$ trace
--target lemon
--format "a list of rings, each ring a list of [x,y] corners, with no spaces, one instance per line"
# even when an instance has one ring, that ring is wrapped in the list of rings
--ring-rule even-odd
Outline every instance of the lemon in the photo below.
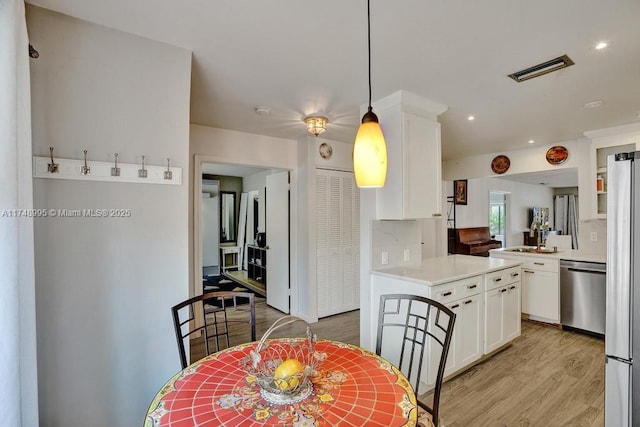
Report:
[[[297,359],[287,359],[276,368],[274,372],[274,384],[283,391],[295,389],[299,383],[299,379],[294,376],[304,371],[303,365]]]

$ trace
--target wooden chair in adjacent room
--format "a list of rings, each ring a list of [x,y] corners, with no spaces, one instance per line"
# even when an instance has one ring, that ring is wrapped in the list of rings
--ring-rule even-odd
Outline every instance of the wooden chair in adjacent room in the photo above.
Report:
[[[440,423],[439,414],[440,395],[446,362],[455,323],[455,313],[440,303],[424,297],[401,294],[381,295],[377,330],[376,353],[395,365],[409,380],[418,398],[424,363],[428,368],[427,377],[429,386],[433,387],[428,394],[432,402],[428,404],[418,399],[418,425],[426,427],[431,426],[438,427]]]
[[[218,291],[207,293],[191,298],[172,307],[172,313],[182,370],[188,366],[186,346],[189,345],[191,363],[201,358],[234,345],[256,340],[255,300],[253,293],[244,292]]]

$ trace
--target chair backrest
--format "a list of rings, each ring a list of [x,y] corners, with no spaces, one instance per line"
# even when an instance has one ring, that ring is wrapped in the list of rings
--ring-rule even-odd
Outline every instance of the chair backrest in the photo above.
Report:
[[[572,235],[559,235],[549,234],[546,239],[545,248],[551,248],[556,247],[560,250],[572,250]]]
[[[237,344],[256,341],[255,301],[254,294],[249,292],[216,291],[207,293],[191,298],[172,307],[172,313],[181,364],[183,369],[189,365],[187,358],[186,345],[189,345],[190,353],[192,362],[208,355]],[[244,299],[248,300],[245,305]]]
[[[432,404],[428,405],[418,400],[419,405],[432,415],[433,423],[437,427],[440,395],[446,362],[455,323],[455,313],[440,303],[424,297],[400,294],[381,295],[380,302],[376,347],[376,353],[393,363],[409,379],[418,397],[421,380],[432,389]],[[423,375],[423,367],[427,368],[427,374]]]

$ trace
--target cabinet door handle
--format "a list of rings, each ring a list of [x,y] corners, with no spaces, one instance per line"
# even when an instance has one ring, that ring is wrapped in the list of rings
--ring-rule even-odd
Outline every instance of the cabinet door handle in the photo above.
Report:
[[[501,278],[494,278],[493,281],[495,282],[499,282],[503,279]]]
[[[512,289],[512,290],[517,288],[515,287],[517,286],[512,286],[508,289]]]
[[[444,297],[452,295],[453,292],[451,291],[447,291],[449,292],[445,292],[441,295]]]
[[[442,215],[442,213],[433,213],[432,216],[435,217],[441,217]]]
[[[505,288],[503,289],[501,289],[500,292],[502,293],[507,292],[507,289]]]
[[[539,262],[535,262],[532,264],[536,265],[540,265],[544,266],[545,264],[546,263]]]
[[[468,289],[473,289],[477,288],[477,284],[475,284],[467,286]]]
[[[534,271],[526,270],[522,271],[525,273],[535,274],[534,273]]]
[[[519,276],[519,273],[511,273],[511,277],[514,278]]]
[[[459,304],[454,304],[456,305],[451,306],[451,309],[454,309],[459,307]]]
[[[473,302],[473,300],[468,300],[464,302],[465,305],[469,304]]]

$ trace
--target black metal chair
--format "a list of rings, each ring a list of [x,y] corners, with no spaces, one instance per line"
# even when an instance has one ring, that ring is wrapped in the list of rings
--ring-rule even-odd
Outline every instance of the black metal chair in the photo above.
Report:
[[[192,350],[202,344],[204,354],[200,351],[196,360],[203,357],[237,344],[256,340],[255,300],[253,293],[247,292],[215,291],[207,293],[191,298],[172,307],[172,314],[181,363],[184,370],[188,365],[185,342],[194,342],[190,349]],[[248,299],[248,304],[244,304],[244,299]],[[195,361],[192,353],[191,362]],[[247,340],[249,333],[251,340]]]
[[[421,380],[429,386],[432,401],[430,405],[418,400],[419,405],[426,413],[419,411],[419,421],[438,427],[439,421],[439,403],[446,362],[455,323],[455,313],[440,303],[424,297],[401,294],[381,295],[380,302],[376,347],[376,353],[393,363],[408,379],[418,397]],[[426,377],[422,378],[422,368],[426,365],[427,371]]]

